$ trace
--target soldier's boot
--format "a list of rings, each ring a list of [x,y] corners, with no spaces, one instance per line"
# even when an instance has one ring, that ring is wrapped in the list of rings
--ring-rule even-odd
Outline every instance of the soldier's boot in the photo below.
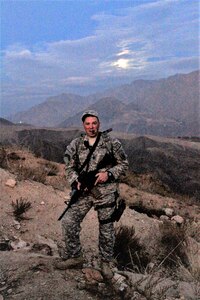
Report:
[[[73,269],[77,269],[82,268],[85,261],[84,260],[83,256],[79,256],[79,257],[70,258],[65,260],[61,259],[60,259],[56,261],[55,260],[54,266],[55,268],[60,270]]]
[[[117,264],[113,261],[102,261],[101,267],[101,271],[104,278],[110,280],[108,279],[112,279],[113,276],[115,271],[117,270],[116,265]]]

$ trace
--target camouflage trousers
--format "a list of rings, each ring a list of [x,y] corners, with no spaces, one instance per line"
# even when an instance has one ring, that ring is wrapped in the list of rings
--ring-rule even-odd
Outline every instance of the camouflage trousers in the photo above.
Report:
[[[114,223],[112,222],[104,223],[103,221],[110,218],[115,208],[114,204],[115,202],[115,193],[111,193],[103,197],[103,201],[95,199],[91,194],[79,198],[76,203],[72,205],[64,216],[62,220],[62,228],[63,236],[65,243],[65,250],[66,258],[76,257],[80,256],[82,251],[82,247],[80,241],[80,237],[81,223],[86,215],[88,213],[92,206],[94,206],[94,208],[97,212],[99,223],[99,254],[102,260],[109,261],[113,259],[113,254],[115,239]]]

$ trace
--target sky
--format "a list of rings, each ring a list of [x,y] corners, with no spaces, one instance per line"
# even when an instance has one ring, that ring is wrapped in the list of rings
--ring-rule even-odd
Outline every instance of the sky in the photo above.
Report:
[[[178,73],[189,73],[199,68],[199,0],[116,0],[34,0],[0,0],[1,6],[1,101],[0,112],[3,117],[7,116],[16,111],[21,111],[46,100],[48,97],[58,95],[62,93],[72,93],[85,95],[108,89],[140,79],[145,79],[149,80],[169,77]]]

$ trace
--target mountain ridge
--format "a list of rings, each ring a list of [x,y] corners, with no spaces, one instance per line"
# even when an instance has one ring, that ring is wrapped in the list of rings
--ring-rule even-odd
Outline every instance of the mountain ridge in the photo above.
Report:
[[[37,126],[57,127],[76,126],[81,126],[80,115],[86,109],[92,108],[100,111],[102,126],[113,126],[117,131],[130,132],[141,134],[149,134],[165,136],[200,136],[200,131],[199,116],[200,112],[199,95],[199,71],[194,71],[188,74],[179,74],[171,76],[167,78],[155,80],[136,80],[129,84],[123,85],[117,88],[100,93],[86,96],[81,96],[73,94],[63,94],[56,97],[49,98],[43,103],[34,107],[26,112],[20,113],[14,116],[11,121],[20,121],[32,123]]]

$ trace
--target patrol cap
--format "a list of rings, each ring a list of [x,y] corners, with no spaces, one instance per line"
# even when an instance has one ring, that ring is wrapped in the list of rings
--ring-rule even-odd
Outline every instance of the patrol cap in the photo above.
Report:
[[[93,110],[88,110],[86,111],[82,114],[82,121],[85,122],[83,121],[87,118],[85,117],[92,116],[97,117],[98,120],[99,118],[97,111]]]

